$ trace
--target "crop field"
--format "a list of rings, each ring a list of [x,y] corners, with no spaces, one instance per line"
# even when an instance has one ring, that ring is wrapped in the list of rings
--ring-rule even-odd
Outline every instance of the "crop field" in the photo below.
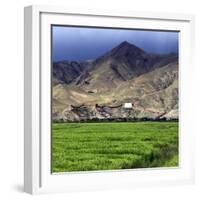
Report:
[[[80,171],[103,170],[128,169],[158,167],[173,167],[178,166],[178,122],[120,122],[114,123],[107,122],[103,123],[53,123],[52,128],[52,172],[67,172]]]

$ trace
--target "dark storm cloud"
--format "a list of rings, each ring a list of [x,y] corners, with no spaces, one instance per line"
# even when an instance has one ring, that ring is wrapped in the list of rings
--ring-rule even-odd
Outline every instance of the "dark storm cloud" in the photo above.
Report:
[[[65,60],[82,60],[95,59],[119,44],[124,41],[134,44],[139,47],[148,52],[162,54],[174,52],[178,52],[178,32],[151,31],[134,30],[116,29],[90,28],[70,27],[54,26],[52,30],[53,38],[52,36],[53,58],[54,61]]]

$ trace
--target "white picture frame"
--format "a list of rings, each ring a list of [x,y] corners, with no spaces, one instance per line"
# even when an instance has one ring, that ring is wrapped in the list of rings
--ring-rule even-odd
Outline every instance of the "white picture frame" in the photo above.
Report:
[[[194,182],[194,130],[192,120],[191,100],[189,97],[191,92],[194,63],[193,64],[194,34],[194,18],[192,15],[144,12],[106,10],[76,9],[52,6],[29,6],[25,8],[25,42],[24,51],[25,59],[24,63],[25,85],[25,100],[24,155],[24,188],[25,192],[33,194],[62,192],[85,191],[100,189],[107,189],[130,188],[141,186],[185,184]],[[180,65],[179,72],[179,77],[180,98],[179,102],[180,108],[180,136],[179,140],[180,144],[180,166],[176,168],[167,168],[106,171],[99,172],[51,174],[51,138],[50,95],[51,91],[50,82],[51,58],[50,29],[51,24],[80,25],[111,27],[118,27],[165,30],[176,30],[180,31],[179,50],[179,61]]]

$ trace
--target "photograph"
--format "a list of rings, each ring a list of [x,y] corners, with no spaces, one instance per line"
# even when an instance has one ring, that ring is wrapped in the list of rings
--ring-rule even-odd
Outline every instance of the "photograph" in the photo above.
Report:
[[[105,27],[76,26],[56,25],[51,24],[51,169],[51,173],[74,172],[83,172],[111,170],[125,170],[151,168],[170,168],[179,167],[179,31]]]

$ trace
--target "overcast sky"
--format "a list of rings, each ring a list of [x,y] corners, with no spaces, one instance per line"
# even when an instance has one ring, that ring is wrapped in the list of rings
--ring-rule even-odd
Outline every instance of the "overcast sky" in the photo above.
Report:
[[[70,60],[77,60],[77,61],[94,59],[102,55],[124,41],[131,43],[141,48],[147,52],[164,54],[165,53],[178,52],[178,32],[147,31],[137,30],[113,29],[95,28],[75,27],[53,26],[52,31],[52,35],[53,61]]]

